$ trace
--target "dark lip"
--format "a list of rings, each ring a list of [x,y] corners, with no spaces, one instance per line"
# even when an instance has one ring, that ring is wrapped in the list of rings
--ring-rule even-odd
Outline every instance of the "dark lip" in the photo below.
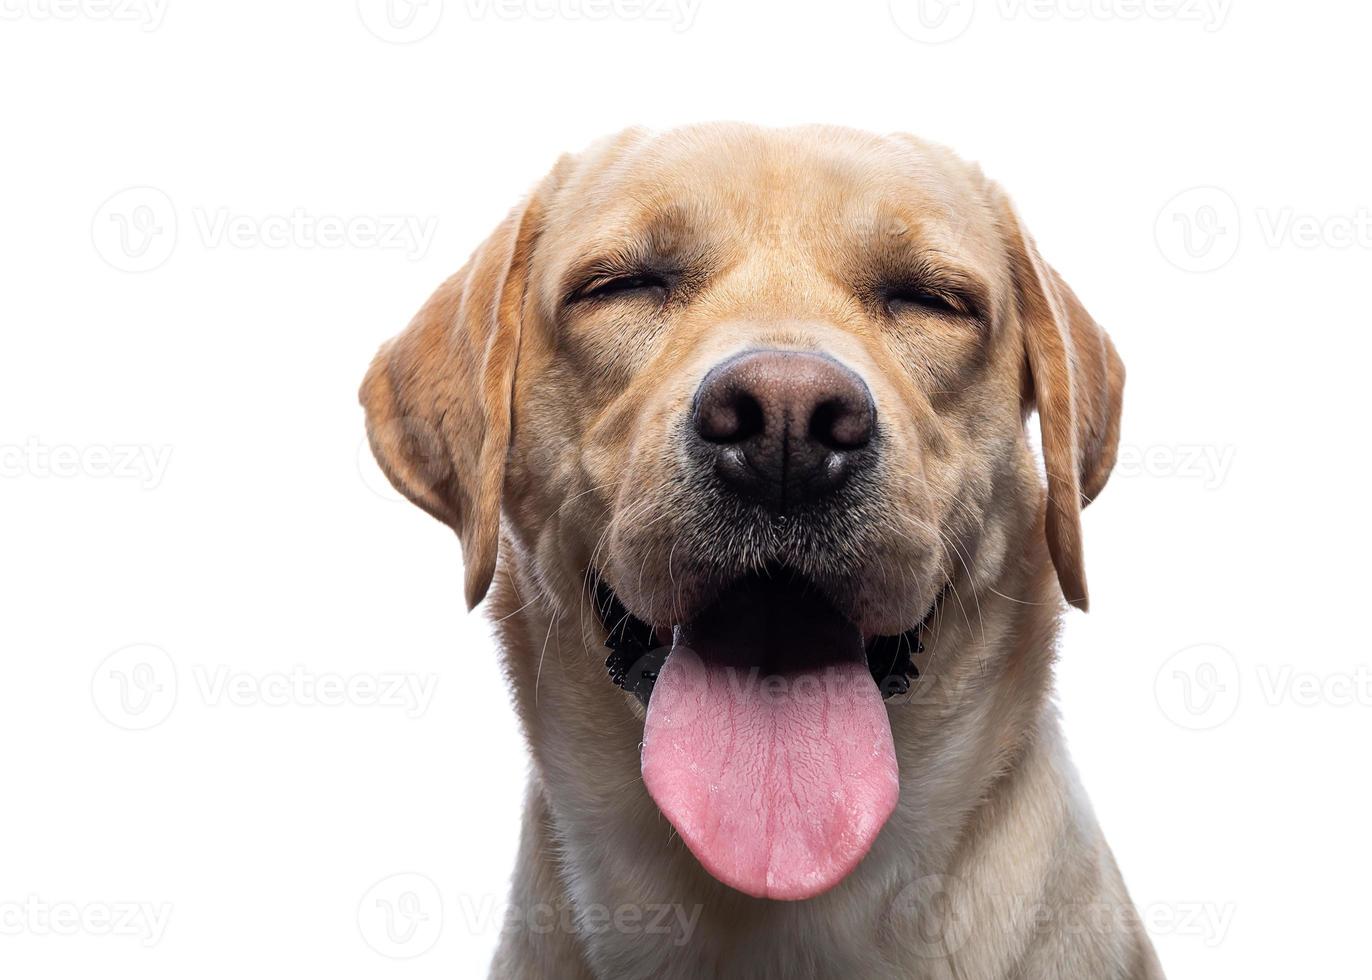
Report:
[[[636,698],[646,709],[658,675],[671,649],[670,643],[662,640],[658,629],[631,614],[602,576],[592,571],[595,606],[607,635],[605,645],[611,651],[605,662],[611,682]],[[872,637],[866,644],[867,665],[885,701],[904,694],[920,675],[913,658],[924,650],[922,638],[940,607],[947,589],[946,585],[936,596],[928,611],[915,626],[898,634]]]

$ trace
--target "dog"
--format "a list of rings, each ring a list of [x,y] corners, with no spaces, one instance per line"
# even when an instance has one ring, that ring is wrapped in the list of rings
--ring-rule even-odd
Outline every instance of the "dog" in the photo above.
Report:
[[[394,486],[460,536],[467,607],[487,601],[533,763],[507,922],[491,977],[700,977],[1159,978],[1162,972],[1066,753],[1051,697],[1051,667],[1064,603],[1087,609],[1080,512],[1105,486],[1117,452],[1124,369],[1113,344],[1038,250],[1001,188],[946,149],[905,135],[878,136],[830,126],[781,129],[718,123],[658,133],[632,129],[563,158],[373,361],[360,391],[373,452]],[[1042,467],[1028,437],[1037,413]]]

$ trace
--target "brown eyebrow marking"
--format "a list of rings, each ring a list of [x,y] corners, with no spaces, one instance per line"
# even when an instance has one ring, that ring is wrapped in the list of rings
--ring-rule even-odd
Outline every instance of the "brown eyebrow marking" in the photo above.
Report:
[[[594,279],[650,272],[669,277],[681,277],[698,274],[704,268],[710,250],[683,208],[672,206],[654,212],[640,228],[605,238],[601,243],[588,246],[589,256],[570,267],[560,280],[558,294],[565,303],[586,284]]]
[[[869,236],[859,254],[863,256],[856,279],[869,292],[891,287],[918,288],[949,299],[967,308],[968,315],[987,323],[991,310],[991,292],[983,278],[968,268],[952,253],[921,241],[908,224],[897,220],[893,224],[903,230],[894,234]]]
[[[938,251],[931,251],[909,262],[892,268],[893,281],[897,284],[919,286],[938,293],[947,293],[960,299],[969,307],[968,313],[980,319],[985,316],[989,308],[989,290],[979,278],[962,268],[939,260]]]

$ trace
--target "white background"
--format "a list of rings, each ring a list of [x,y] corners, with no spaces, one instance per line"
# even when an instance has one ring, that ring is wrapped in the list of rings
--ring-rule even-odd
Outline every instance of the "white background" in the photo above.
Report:
[[[1043,249],[1114,336],[1129,368],[1121,468],[1085,520],[1094,612],[1069,619],[1058,685],[1073,755],[1171,977],[1365,976],[1370,691],[1366,624],[1369,182],[1365,5],[1102,0],[859,3],[593,0],[431,2],[398,27],[377,3],[0,0],[3,159],[0,195],[0,590],[5,614],[0,709],[6,792],[0,814],[0,973],[7,977],[480,976],[494,945],[515,845],[526,759],[484,620],[462,613],[458,545],[446,529],[388,492],[364,450],[355,390],[370,357],[560,154],[625,125],[735,118],[774,124],[822,121],[917,133],[953,146],[1011,189]],[[408,944],[391,941],[381,919],[387,908],[424,915]],[[365,686],[395,678],[433,695],[376,698]],[[391,248],[372,233],[398,219],[408,229]],[[328,685],[352,684],[337,705]]]

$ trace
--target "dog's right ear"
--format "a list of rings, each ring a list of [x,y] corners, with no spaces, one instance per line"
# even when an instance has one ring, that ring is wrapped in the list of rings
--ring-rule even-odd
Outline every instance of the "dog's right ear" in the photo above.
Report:
[[[403,332],[380,348],[359,390],[372,451],[391,483],[415,504],[452,527],[461,540],[465,570],[464,594],[469,608],[481,602],[494,576],[498,552],[501,497],[512,422],[512,400],[530,255],[541,225],[545,185],[512,212],[472,256],[465,267],[442,284]]]

